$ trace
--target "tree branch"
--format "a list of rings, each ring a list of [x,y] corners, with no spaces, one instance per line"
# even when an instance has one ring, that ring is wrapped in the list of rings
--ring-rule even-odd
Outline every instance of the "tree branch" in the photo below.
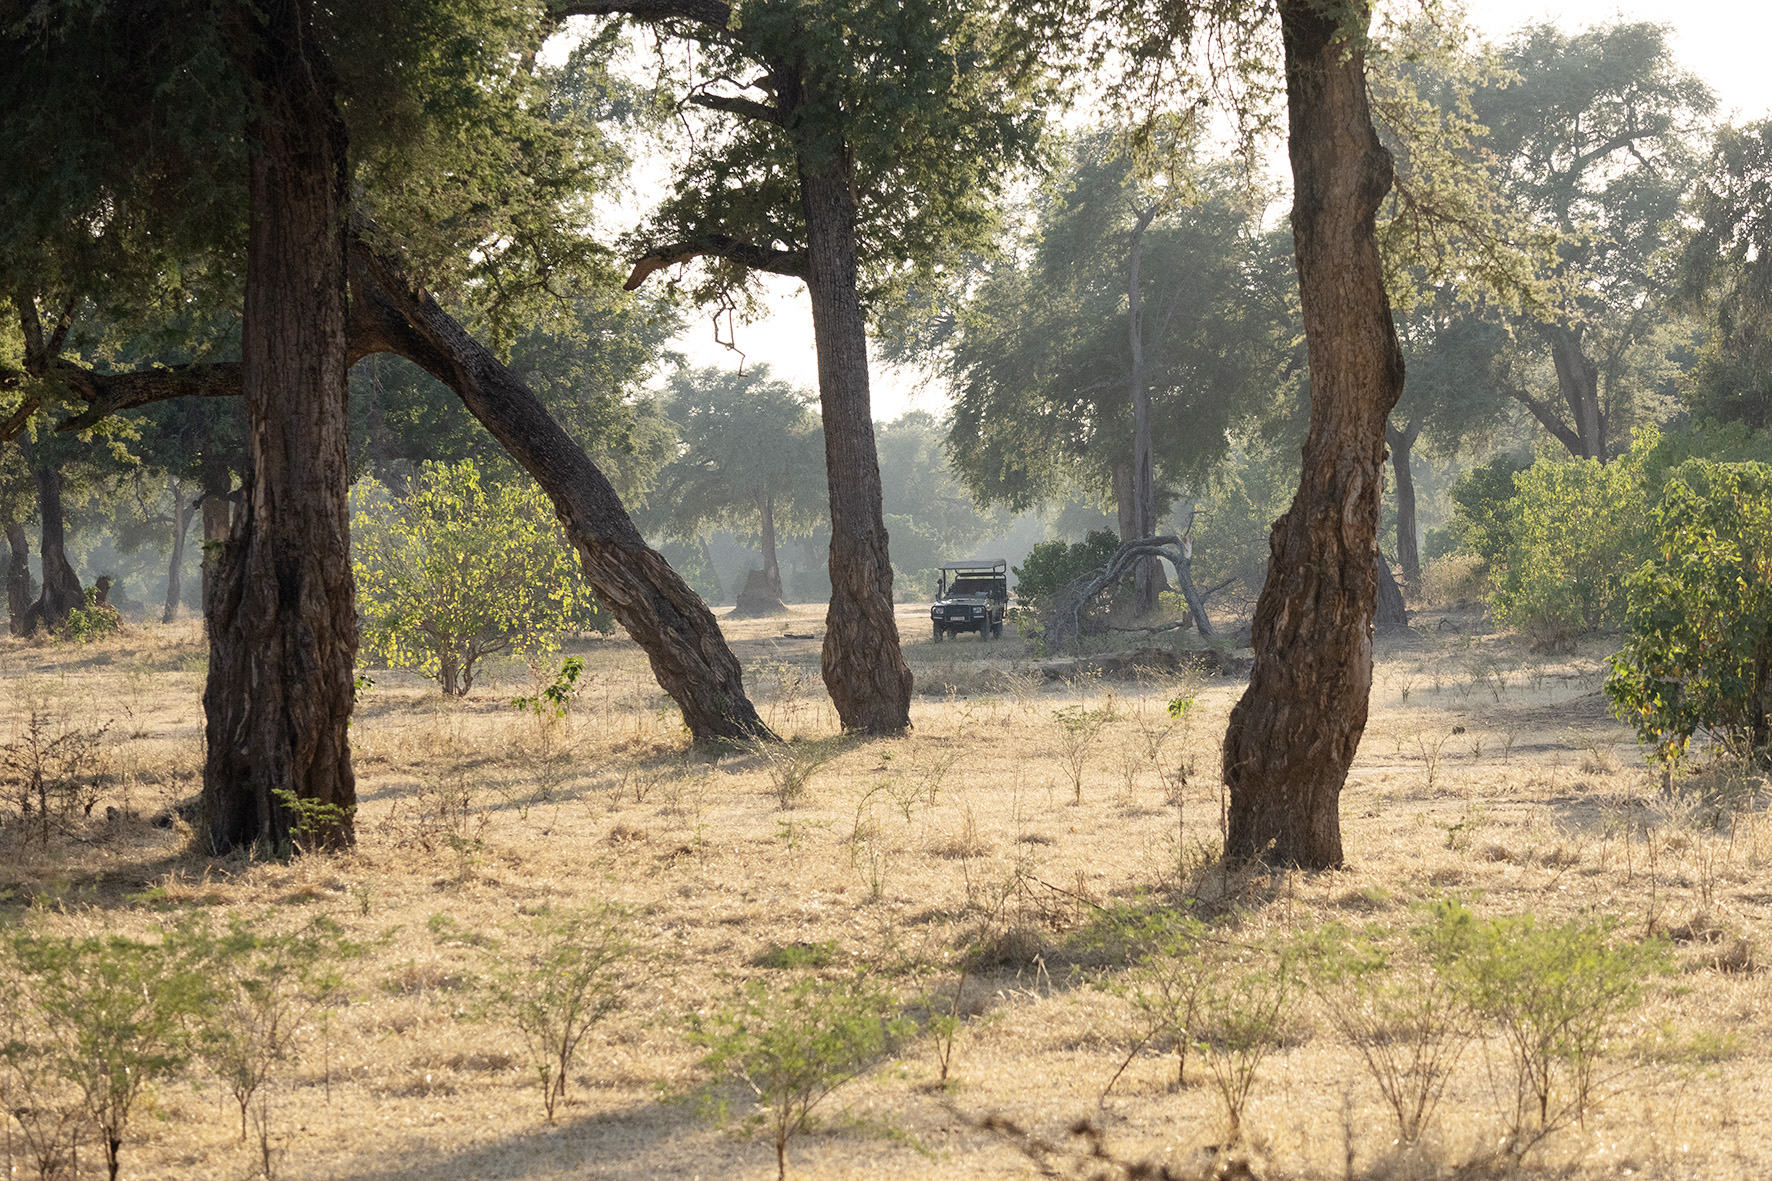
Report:
[[[1523,389],[1515,388],[1508,391],[1511,397],[1525,405],[1542,426],[1566,446],[1573,454],[1580,455],[1582,451],[1581,441],[1577,433],[1566,426],[1549,406]]]
[[[635,260],[632,272],[624,285],[624,290],[636,290],[654,272],[674,264],[684,263],[701,256],[721,257],[753,269],[804,279],[807,274],[807,259],[804,251],[790,251],[754,245],[722,234],[710,234],[655,249]]]
[[[687,100],[690,104],[779,125],[783,124],[784,116],[780,110],[767,104],[740,97],[698,93],[689,95]]]
[[[98,373],[59,358],[51,367],[88,406],[79,414],[56,425],[57,431],[77,431],[87,429],[113,413],[179,397],[229,397],[243,394],[241,368],[238,362],[215,362],[162,367],[112,374]]]
[[[717,0],[547,0],[548,15],[557,23],[572,16],[626,16],[644,23],[674,19],[692,21],[724,31],[729,29],[732,13],[730,6]]]

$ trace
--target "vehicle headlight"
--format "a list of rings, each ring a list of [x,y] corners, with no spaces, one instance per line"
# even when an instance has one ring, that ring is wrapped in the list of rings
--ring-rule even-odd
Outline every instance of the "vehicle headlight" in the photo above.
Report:
[[[982,607],[974,607],[972,610],[972,614],[976,616],[981,616],[985,614],[985,609]]]

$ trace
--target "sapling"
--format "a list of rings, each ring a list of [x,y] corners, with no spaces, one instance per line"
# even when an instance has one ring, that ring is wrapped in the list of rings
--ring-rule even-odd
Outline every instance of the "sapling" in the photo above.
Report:
[[[199,958],[184,937],[169,931],[156,943],[115,936],[62,937],[24,933],[11,936],[11,955],[26,986],[16,1002],[29,1007],[33,1044],[30,1050],[81,1097],[88,1120],[99,1132],[111,1181],[116,1179],[132,1112],[147,1086],[178,1071],[190,1057],[192,1017],[201,1017],[207,998]]]
[[[873,1068],[910,1029],[892,998],[862,973],[835,980],[808,978],[782,990],[765,981],[751,980],[736,997],[709,1015],[692,1017],[689,1041],[707,1051],[701,1064],[717,1078],[738,1084],[755,1102],[746,1125],[766,1128],[775,1146],[779,1181],[785,1181],[787,1149],[792,1137],[811,1129],[813,1111],[833,1090]],[[715,1114],[723,1119],[726,1105],[715,1102]]]
[[[548,1122],[554,1121],[557,1104],[565,1098],[568,1074],[583,1039],[594,1025],[624,1005],[626,985],[621,969],[633,953],[632,945],[618,932],[613,911],[599,908],[547,912],[533,916],[522,934],[526,947],[513,947],[509,941],[493,961],[485,980],[482,1007],[518,1027],[540,1088]]]
[[[1239,959],[1219,961],[1210,965],[1198,992],[1195,1033],[1210,1077],[1224,1106],[1231,1141],[1240,1139],[1242,1118],[1262,1062],[1281,1043],[1294,999],[1296,970],[1289,950],[1276,951],[1273,964],[1252,966]]]
[[[299,1029],[312,1013],[337,1001],[343,986],[341,964],[361,951],[332,920],[318,918],[301,931],[285,934],[260,933],[269,923],[269,916],[250,922],[232,915],[225,933],[208,939],[202,955],[211,996],[201,1027],[200,1056],[228,1089],[240,1110],[240,1140],[246,1141],[249,1115],[256,1131],[263,1176],[272,1177],[274,1161],[271,1145],[268,1086],[275,1071],[293,1055]]]

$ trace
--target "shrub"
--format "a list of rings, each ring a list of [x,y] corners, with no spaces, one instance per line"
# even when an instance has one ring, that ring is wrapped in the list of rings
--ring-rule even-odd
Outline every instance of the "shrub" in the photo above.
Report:
[[[1187,1054],[1196,1039],[1201,991],[1206,979],[1199,960],[1209,932],[1202,921],[1188,912],[1167,907],[1145,912],[1124,907],[1108,913],[1098,941],[1123,947],[1129,967],[1124,976],[1106,987],[1125,997],[1132,1008],[1138,1038],[1103,1092],[1109,1092],[1135,1057],[1146,1048],[1173,1049],[1177,1062],[1176,1085],[1185,1086]]]
[[[1474,1013],[1500,1027],[1514,1073],[1510,1135],[1514,1153],[1521,1154],[1550,1133],[1584,1117],[1600,1082],[1594,1074],[1608,1034],[1619,1018],[1639,1005],[1644,978],[1668,967],[1667,949],[1661,942],[1633,943],[1617,939],[1613,924],[1575,919],[1556,924],[1541,924],[1531,915],[1478,920],[1459,903],[1448,901],[1435,906],[1432,922],[1422,934],[1424,946],[1458,998]]]
[[[1772,467],[1764,464],[1718,464],[1692,459],[1672,473],[1655,514],[1655,555],[1629,578],[1629,634],[1621,651],[1613,657],[1606,690],[1618,712],[1636,722],[1639,738],[1664,765],[1682,758],[1694,733],[1701,729],[1716,733],[1754,762],[1772,764],[1772,574]]]
[[[560,635],[572,627],[610,628],[607,618],[598,612],[545,496],[530,483],[486,487],[472,460],[455,464],[427,464],[409,494],[396,500],[371,479],[353,489],[355,570],[365,649],[391,666],[413,669],[437,680],[446,694],[466,695],[481,659],[508,650],[533,659],[556,648]]]
[[[1088,533],[1084,542],[1068,544],[1061,539],[1044,542],[1033,547],[1021,566],[1012,568],[1017,580],[1015,592],[1018,606],[1028,608],[1037,605],[1044,596],[1049,596],[1077,580],[1104,569],[1120,545],[1119,538],[1111,531],[1101,530]]]
[[[78,1100],[82,1123],[98,1130],[112,1181],[118,1176],[120,1154],[137,1101],[151,1084],[178,1071],[191,1056],[190,1019],[201,1014],[208,998],[199,959],[187,941],[169,934],[156,943],[116,936],[62,937],[18,932],[7,941],[7,1008],[14,1009],[15,1035],[0,1050],[12,1088],[49,1089],[48,1107],[63,1124],[71,1101]]]
[[[1430,958],[1399,954],[1376,932],[1354,933],[1333,925],[1315,934],[1305,958],[1307,982],[1331,1025],[1358,1053],[1396,1121],[1401,1144],[1417,1144],[1438,1104],[1459,1058],[1475,1034],[1473,1017]]]
[[[836,1088],[871,1069],[910,1028],[890,996],[860,973],[835,981],[807,978],[784,990],[772,989],[766,981],[750,981],[738,996],[709,1016],[692,1018],[690,1041],[706,1050],[703,1067],[748,1089],[756,1106],[746,1123],[767,1128],[774,1140],[780,1180],[786,1181],[786,1149],[792,1137],[810,1129],[813,1109]]]
[[[557,1103],[565,1097],[567,1077],[579,1046],[593,1025],[621,1007],[625,999],[620,970],[632,947],[620,934],[609,913],[602,910],[572,910],[534,915],[527,933],[530,948],[501,955],[487,977],[484,1008],[507,1019],[520,1030],[539,1084],[548,1121],[553,1121]]]
[[[1527,635],[1535,647],[1564,647],[1580,634],[1621,625],[1624,619],[1626,577],[1644,557],[1646,498],[1642,457],[1653,438],[1646,439],[1628,455],[1604,466],[1595,460],[1541,460],[1514,476],[1516,494],[1506,505],[1509,532],[1505,566],[1490,601],[1497,620]]]
[[[341,962],[360,951],[332,921],[320,917],[304,930],[287,934],[263,934],[266,918],[251,923],[231,915],[226,933],[212,939],[203,935],[202,958],[210,992],[199,1042],[201,1058],[228,1089],[239,1108],[241,1141],[246,1140],[249,1114],[257,1135],[262,1171],[267,1178],[273,1174],[268,1086],[276,1070],[292,1056],[300,1028],[315,1011],[336,1002],[342,990]]]
[[[1195,1034],[1210,1078],[1224,1106],[1230,1139],[1235,1142],[1241,1135],[1241,1121],[1263,1060],[1283,1041],[1295,994],[1296,969],[1288,949],[1281,949],[1270,966],[1252,967],[1239,958],[1210,964],[1198,989]]]
[[[1450,492],[1453,508],[1453,520],[1449,530],[1450,538],[1457,548],[1474,555],[1486,565],[1494,565],[1506,555],[1513,541],[1513,519],[1509,504],[1516,493],[1515,476],[1529,465],[1510,455],[1502,455],[1489,463],[1467,471],[1455,481]],[[1438,557],[1449,551],[1443,547],[1437,549],[1430,543],[1428,558]]]

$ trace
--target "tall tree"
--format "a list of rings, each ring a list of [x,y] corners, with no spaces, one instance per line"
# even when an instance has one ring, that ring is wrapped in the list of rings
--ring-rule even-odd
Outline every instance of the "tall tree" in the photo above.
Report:
[[[1390,312],[1374,219],[1392,181],[1393,160],[1373,129],[1363,59],[1371,7],[1314,0],[1279,0],[1285,59],[1289,152],[1294,182],[1292,224],[1311,379],[1311,411],[1298,494],[1271,534],[1268,573],[1251,628],[1255,659],[1249,687],[1234,707],[1224,740],[1222,772],[1230,794],[1226,855],[1238,859],[1266,856],[1281,863],[1323,868],[1343,862],[1338,798],[1365,727],[1371,683],[1373,619],[1377,595],[1376,542],[1385,457],[1384,425],[1403,388],[1404,363]]]
[[[976,499],[1019,509],[1082,488],[1115,502],[1124,539],[1154,534],[1160,513],[1182,489],[1202,487],[1211,469],[1228,454],[1231,428],[1265,414],[1294,359],[1295,316],[1285,235],[1261,233],[1250,199],[1226,171],[1197,166],[1150,182],[1112,137],[1100,133],[1077,144],[1076,156],[1042,204],[1025,248],[994,261],[962,300],[892,337],[895,356],[933,361],[956,395],[947,438],[955,467]],[[1160,577],[1146,568],[1141,589],[1149,606]]]
[[[809,396],[770,378],[767,365],[757,365],[744,375],[713,369],[679,373],[672,381],[665,407],[679,434],[679,454],[660,474],[658,495],[669,530],[686,541],[714,524],[756,524],[768,596],[779,605],[783,591],[777,552],[778,529],[804,535],[826,515],[822,441],[817,420],[806,405]]]
[[[1679,291],[1687,305],[1705,319],[1708,339],[1682,392],[1695,417],[1722,422],[1739,422],[1756,431],[1772,427],[1772,198],[1772,119],[1737,128],[1725,127],[1719,131],[1689,210],[1696,222],[1681,249],[1678,262]]]
[[[812,309],[829,488],[831,596],[822,661],[824,680],[846,729],[893,734],[908,727],[911,674],[901,655],[892,609],[892,576],[870,402],[864,295],[913,267],[932,271],[985,232],[990,204],[1011,167],[1030,160],[1042,116],[1028,101],[1030,87],[1043,76],[1034,59],[1006,54],[1013,24],[992,8],[957,0],[846,7],[838,13],[810,0],[770,0],[735,10],[716,0],[553,0],[561,14],[625,14],[678,34],[698,47],[685,103],[725,117],[679,174],[674,194],[639,237],[630,288],[665,266],[699,257],[712,260],[705,296],[723,300],[753,270],[788,275],[806,282]]]
[[[1700,79],[1678,67],[1663,25],[1619,22],[1572,35],[1547,24],[1528,25],[1509,44],[1502,61],[1514,76],[1476,94],[1477,115],[1490,130],[1487,147],[1498,158],[1508,200],[1560,237],[1548,295],[1528,308],[1519,329],[1537,337],[1552,363],[1556,384],[1553,398],[1520,384],[1510,392],[1574,456],[1605,461],[1615,456],[1636,388],[1629,371],[1632,355],[1665,316],[1651,256],[1659,249],[1696,167],[1692,141],[1715,101]]]

